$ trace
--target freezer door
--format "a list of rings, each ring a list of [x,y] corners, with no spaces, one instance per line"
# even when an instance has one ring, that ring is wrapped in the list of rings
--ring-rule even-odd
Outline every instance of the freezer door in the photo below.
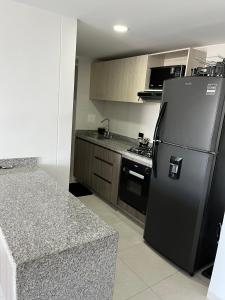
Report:
[[[218,134],[221,123],[222,112],[223,108],[225,89],[225,79],[221,78],[195,77],[183,77],[185,78],[172,79],[165,82],[163,97],[163,102],[168,102],[164,117],[160,125],[159,136],[161,140],[176,144],[203,150],[208,151],[216,151],[217,146]]]
[[[176,264],[180,267],[192,274],[194,271],[194,265],[202,220],[208,192],[208,186],[214,159],[214,155],[185,149],[178,147],[161,144],[158,147],[158,161],[157,170],[158,176],[151,179],[150,193],[144,234],[144,238],[151,246]],[[171,176],[171,172],[175,174]],[[178,171],[178,176],[175,175]]]

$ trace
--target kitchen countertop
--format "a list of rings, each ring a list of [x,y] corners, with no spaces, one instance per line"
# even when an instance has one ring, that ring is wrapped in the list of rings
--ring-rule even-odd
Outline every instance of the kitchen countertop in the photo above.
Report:
[[[41,169],[37,166],[27,166],[6,170],[0,170],[0,224],[16,263],[20,263],[57,252],[110,235],[117,233],[102,221],[75,197],[71,194],[63,189],[57,182]]]
[[[121,154],[122,156],[123,157],[144,165],[150,167],[152,167],[152,160],[148,158],[137,155],[126,150],[133,146],[138,145],[137,140],[123,136],[116,134],[112,134],[112,139],[105,139],[104,137],[100,137],[97,132],[98,131],[90,130],[77,130],[75,133],[77,137],[83,139],[92,143],[108,149]]]
[[[2,231],[16,265],[20,265],[55,255],[78,248],[89,245],[91,248],[91,243],[100,243],[110,237],[117,241],[118,237],[117,232],[103,221],[71,194],[63,189],[56,181],[35,164],[35,159],[30,159],[27,164],[25,159],[22,163],[16,163],[17,160],[0,160],[0,165],[8,165],[13,164],[17,166],[13,169],[8,170],[0,169],[0,227]],[[107,245],[108,249],[111,246]]]

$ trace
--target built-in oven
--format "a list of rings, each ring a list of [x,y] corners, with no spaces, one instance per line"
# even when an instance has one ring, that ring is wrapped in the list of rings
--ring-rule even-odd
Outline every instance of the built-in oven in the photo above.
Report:
[[[143,214],[146,214],[150,182],[151,172],[151,168],[127,159],[123,157],[122,161],[120,181],[119,192],[119,199],[137,210]]]

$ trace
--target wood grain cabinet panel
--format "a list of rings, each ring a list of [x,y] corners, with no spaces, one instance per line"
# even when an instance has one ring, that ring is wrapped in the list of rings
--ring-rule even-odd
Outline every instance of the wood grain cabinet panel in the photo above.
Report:
[[[112,187],[111,183],[107,182],[107,181],[100,177],[96,174],[93,174],[92,177],[93,189],[100,197],[109,202],[111,202],[112,188]]]
[[[90,187],[92,187],[92,176],[93,162],[94,146],[93,144],[78,138],[76,138],[75,147],[74,169],[74,174],[77,179],[82,183]]]
[[[76,138],[75,148],[74,169],[74,174],[78,181],[86,185],[92,189],[102,198],[107,201],[116,206],[117,204],[120,173],[121,160],[121,156],[120,154],[102,147],[93,144],[80,138]]]
[[[103,178],[109,182],[112,183],[113,167],[113,165],[112,164],[102,160],[95,157],[94,158],[93,169],[93,173],[96,174],[102,178]]]
[[[206,60],[206,52],[198,49],[187,48],[171,51],[131,57],[107,61],[93,62],[91,69],[90,92],[90,99],[95,100],[104,100],[126,102],[139,102],[137,94],[138,92],[149,88],[150,68],[155,67],[184,64],[186,68],[185,76],[190,76],[193,68],[204,65]]]
[[[103,148],[104,147],[95,146],[94,149],[94,170],[93,175],[95,180],[96,175],[98,175],[102,180],[107,182],[110,185],[106,185],[102,183],[104,187],[105,186],[108,186],[108,192],[110,194],[105,197],[105,200],[109,200],[113,205],[117,205],[118,193],[119,182],[120,174],[121,159],[121,155],[110,150]],[[98,183],[102,181],[98,180],[97,179]]]
[[[94,157],[103,161],[110,163],[112,165],[113,165],[115,156],[115,154],[119,155],[121,154],[118,154],[112,151],[102,147],[95,145],[94,148]]]
[[[146,85],[146,80],[148,65],[148,55],[141,55],[143,56],[138,56],[121,59],[117,59],[109,61],[93,62],[91,69],[90,94],[90,99],[95,100],[107,100],[111,101],[132,102],[138,102],[138,98],[137,94],[139,90],[144,90]]]

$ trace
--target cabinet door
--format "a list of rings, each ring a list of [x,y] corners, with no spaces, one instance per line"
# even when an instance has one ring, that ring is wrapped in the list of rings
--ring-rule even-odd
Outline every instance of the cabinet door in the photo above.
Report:
[[[110,85],[110,75],[112,75],[112,66],[110,61],[108,62],[97,62],[92,64],[91,70],[90,91],[90,99],[95,100],[109,100],[111,99],[107,99],[110,95],[109,91]]]
[[[90,89],[90,98],[93,99],[102,99],[102,91],[101,87],[103,87],[102,81],[103,73],[103,63],[93,63],[91,68],[91,72]]]
[[[143,55],[145,56],[140,56],[128,58],[124,59],[124,64],[125,72],[123,88],[123,99],[125,99],[125,101],[132,102],[138,102],[138,98],[137,93],[140,91],[144,90],[146,86],[146,82],[148,67],[148,55]]]
[[[92,187],[92,171],[93,159],[94,145],[88,142],[78,138],[76,140],[75,149],[74,170],[75,177],[82,183],[89,186],[90,187]]]
[[[96,62],[92,64],[91,72],[90,93],[90,99],[103,100],[117,101],[130,102],[138,102],[138,97],[137,95],[138,91],[144,90],[146,85],[147,72],[148,68],[148,55],[142,55],[144,56],[139,56],[102,62]]]

